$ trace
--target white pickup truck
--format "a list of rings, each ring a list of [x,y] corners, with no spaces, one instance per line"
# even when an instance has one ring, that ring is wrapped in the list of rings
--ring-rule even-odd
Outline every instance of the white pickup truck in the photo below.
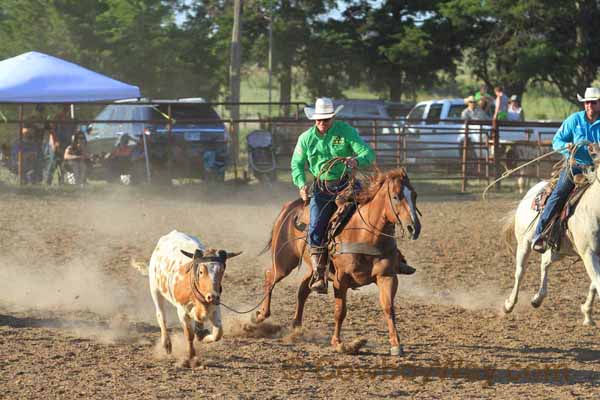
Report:
[[[415,163],[419,160],[436,159],[436,160],[455,159],[462,155],[465,138],[468,138],[469,155],[484,159],[488,153],[491,157],[492,146],[490,145],[492,128],[491,121],[473,121],[467,124],[461,118],[461,114],[466,106],[462,98],[434,100],[420,102],[410,111],[402,127],[402,131],[406,135],[405,158],[406,163]],[[547,146],[560,124],[556,122],[541,121],[529,122],[513,122],[501,121],[499,125],[499,143],[503,154],[508,144],[529,142],[531,145],[521,147],[530,150],[523,153],[538,154],[540,146]],[[524,158],[522,153],[519,158]]]

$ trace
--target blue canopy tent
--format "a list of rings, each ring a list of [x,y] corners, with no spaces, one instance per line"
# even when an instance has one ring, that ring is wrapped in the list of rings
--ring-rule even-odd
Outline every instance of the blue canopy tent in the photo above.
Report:
[[[21,146],[23,121],[23,104],[30,103],[76,103],[103,102],[124,99],[140,98],[140,91],[138,87],[124,83],[64,60],[38,52],[28,52],[15,57],[0,61],[0,103],[20,104],[19,109],[19,123],[21,127],[19,131],[18,172],[20,183],[23,183],[22,158]]]
[[[0,61],[0,103],[76,103],[114,100],[140,97],[139,88],[113,79],[72,63],[46,54],[35,52],[28,52],[15,57]]]

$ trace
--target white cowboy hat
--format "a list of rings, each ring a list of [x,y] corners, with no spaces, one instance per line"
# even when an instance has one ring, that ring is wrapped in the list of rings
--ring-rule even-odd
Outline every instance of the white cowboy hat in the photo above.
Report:
[[[308,119],[313,120],[327,119],[332,118],[343,108],[343,104],[334,109],[333,101],[329,98],[323,98],[318,98],[315,103],[315,107],[305,107],[304,110],[306,115]]]
[[[474,103],[476,102],[474,98],[475,97],[471,95],[464,99],[464,103],[466,104],[470,103]]]
[[[591,87],[587,87],[585,91],[584,97],[581,97],[578,93],[577,96],[579,102],[592,101],[599,100],[600,98],[600,88]]]

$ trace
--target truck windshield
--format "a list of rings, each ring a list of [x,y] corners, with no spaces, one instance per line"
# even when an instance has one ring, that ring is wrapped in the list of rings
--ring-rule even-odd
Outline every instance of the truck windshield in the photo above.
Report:
[[[176,120],[187,120],[190,122],[196,122],[194,121],[209,123],[220,123],[221,119],[209,104],[175,104],[171,106],[171,111],[172,117]],[[168,104],[161,104],[157,107],[160,113],[155,110],[154,111],[156,119],[164,119],[168,115],[169,109]]]

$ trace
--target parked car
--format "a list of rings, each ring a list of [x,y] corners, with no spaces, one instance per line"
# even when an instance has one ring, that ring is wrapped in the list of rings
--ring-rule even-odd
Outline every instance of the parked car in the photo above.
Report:
[[[343,100],[334,100],[334,107],[341,105],[345,106],[337,115],[338,119],[346,120],[351,123],[354,127],[358,129],[361,135],[370,135],[375,129],[378,133],[385,134],[395,133],[399,131],[399,126],[389,114],[386,107],[386,103],[382,100],[341,99]]]
[[[395,158],[396,151],[398,144],[398,135],[400,132],[400,124],[389,115],[385,101],[379,100],[344,99],[342,100],[334,100],[334,106],[344,105],[344,107],[338,114],[336,118],[347,121],[357,129],[362,138],[374,148],[380,165],[384,164],[387,159]]]
[[[201,98],[172,100],[148,100],[119,102],[106,106],[96,117],[94,122],[87,126],[86,133],[89,151],[99,160],[104,160],[119,142],[121,137],[126,134],[131,137],[130,146],[137,146],[140,151],[132,151],[131,168],[132,181],[145,180],[146,170],[144,139],[149,159],[151,175],[163,181],[173,178],[199,178],[210,180],[223,181],[228,155],[229,143],[227,131],[223,122],[213,108]],[[168,124],[169,105],[173,121],[170,131]]]
[[[393,118],[397,119],[406,117],[408,113],[412,110],[416,103],[408,103],[389,101],[385,101],[385,107],[389,115]]]
[[[420,102],[410,111],[403,125],[403,131],[406,135],[406,162],[415,163],[419,159],[442,159],[447,158],[457,159],[462,153],[463,145],[466,137],[471,147],[471,155],[483,158],[491,149],[487,145],[491,129],[491,120],[483,124],[479,121],[465,125],[465,121],[461,119],[461,114],[466,106],[463,99],[453,98],[454,99],[431,100]],[[549,141],[557,130],[557,123],[548,123],[540,121],[538,124],[525,126],[515,123],[511,126],[502,126],[499,132],[499,145],[504,149],[509,145],[526,141],[534,143],[540,139]],[[466,126],[468,131],[464,132]]]

